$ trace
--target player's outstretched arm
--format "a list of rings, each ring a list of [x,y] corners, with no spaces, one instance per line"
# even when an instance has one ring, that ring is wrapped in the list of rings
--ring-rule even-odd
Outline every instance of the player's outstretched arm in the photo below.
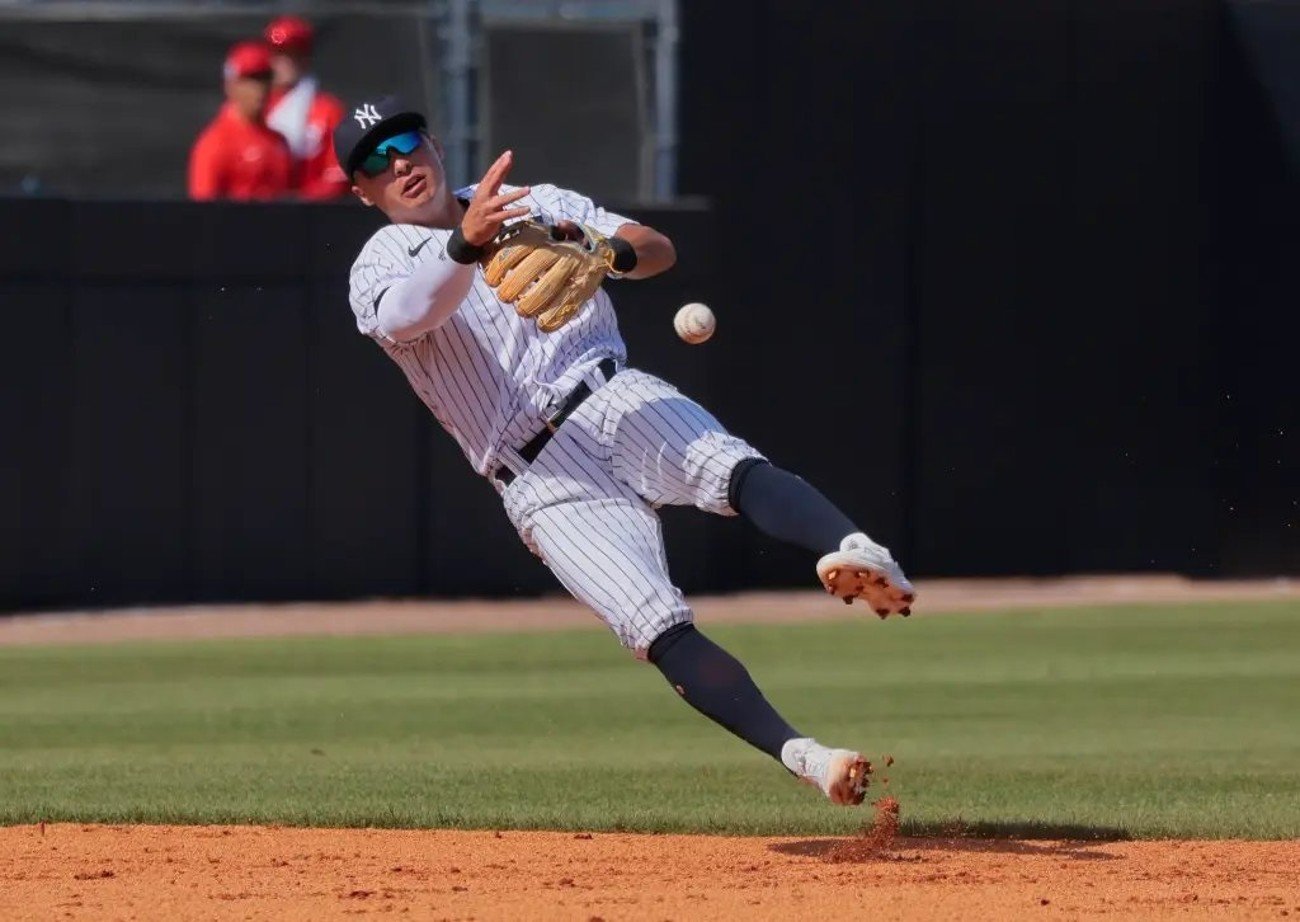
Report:
[[[666,271],[674,265],[676,260],[675,247],[667,236],[646,225],[635,223],[626,223],[617,228],[613,236],[630,246],[633,256],[632,269],[621,271],[618,277],[632,279],[648,278]],[[556,221],[555,228],[570,239],[581,239],[582,229],[570,219]],[[619,262],[615,261],[615,268],[619,270]]]
[[[584,227],[605,236],[614,247],[616,254],[612,267],[619,278],[640,279],[652,277],[670,269],[676,262],[675,246],[668,237],[654,228],[608,210],[580,192],[548,185],[540,187],[545,210],[554,216],[545,219],[571,240],[582,240]]]
[[[412,273],[380,294],[375,306],[379,332],[397,342],[412,342],[443,325],[465,299],[473,282],[473,269],[446,259],[434,259],[417,266]]]
[[[472,284],[475,262],[473,256],[466,260],[457,256],[455,238],[459,236],[463,244],[476,245],[493,237],[505,221],[528,214],[527,207],[511,207],[530,192],[527,188],[503,194],[499,191],[513,161],[511,152],[507,151],[494,162],[482,179],[447,247],[448,260],[430,260],[417,267],[411,274],[382,294],[376,309],[380,332],[397,342],[410,342],[442,326],[463,302]]]
[[[625,224],[617,230],[615,236],[627,241],[636,252],[636,266],[621,277],[628,279],[642,279],[657,275],[671,268],[676,262],[675,246],[668,237],[649,226],[641,224]]]

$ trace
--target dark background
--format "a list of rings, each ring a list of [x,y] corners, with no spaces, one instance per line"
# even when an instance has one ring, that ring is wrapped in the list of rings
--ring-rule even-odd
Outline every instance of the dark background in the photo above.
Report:
[[[1296,4],[1155,0],[1139,4],[946,0],[853,5],[865,25],[845,28],[845,5],[754,1],[746,18],[729,2],[682,3],[680,205],[606,202],[675,236],[682,262],[661,280],[610,283],[634,363],[671,379],[776,460],[821,486],[918,576],[1161,571],[1209,577],[1300,573],[1296,335],[1300,150]],[[356,333],[346,301],[347,266],[379,217],[352,205],[224,205],[56,198],[0,201],[3,401],[0,405],[0,609],[188,601],[532,594],[557,588],[509,529],[491,487],[476,479],[380,350]],[[774,546],[744,523],[667,509],[670,564],[686,591],[813,585],[808,555]],[[706,300],[720,314],[719,334],[704,347],[686,347],[671,334],[671,313],[686,300]]]

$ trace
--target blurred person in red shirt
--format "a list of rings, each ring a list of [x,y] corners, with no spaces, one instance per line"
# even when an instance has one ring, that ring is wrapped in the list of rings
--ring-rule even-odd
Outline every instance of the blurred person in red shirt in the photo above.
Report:
[[[240,200],[266,200],[290,196],[296,187],[294,163],[286,139],[266,126],[265,117],[272,80],[271,53],[262,42],[240,42],[230,49],[223,68],[226,101],[214,119],[202,132],[192,148],[189,163],[189,197],[195,200],[229,199]]]
[[[314,44],[314,31],[311,25],[298,17],[284,16],[271,22],[264,31],[264,37],[271,50],[274,76],[267,119],[268,125],[283,135],[288,142],[300,172],[300,195],[306,199],[327,199],[349,195],[351,185],[337,161],[330,142],[334,130],[344,115],[344,106],[338,98],[322,91],[311,67]]]

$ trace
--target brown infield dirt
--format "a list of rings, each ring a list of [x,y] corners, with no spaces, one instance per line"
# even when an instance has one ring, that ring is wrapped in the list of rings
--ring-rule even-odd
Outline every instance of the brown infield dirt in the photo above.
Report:
[[[0,920],[321,920],[378,914],[411,919],[625,920],[886,919],[1276,919],[1300,916],[1300,842],[1209,841],[1079,842],[952,837],[908,838],[896,834],[907,807],[884,795],[867,809],[861,836],[831,839],[521,832],[53,824],[0,828]],[[567,627],[591,624],[591,615],[567,601],[535,600],[517,603],[370,602],[357,605],[306,605],[24,616],[0,620],[0,645],[316,633],[346,634]],[[1298,598],[1300,587],[1284,581],[1194,584],[1176,577],[921,583],[918,615],[1021,606]],[[700,623],[844,617],[841,609],[813,593],[742,595],[696,602]]]

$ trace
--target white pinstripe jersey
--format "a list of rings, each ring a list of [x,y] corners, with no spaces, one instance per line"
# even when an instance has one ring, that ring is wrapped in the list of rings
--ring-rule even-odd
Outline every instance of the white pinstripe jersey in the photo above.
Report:
[[[568,324],[554,333],[541,334],[534,321],[520,318],[512,306],[501,303],[478,269],[467,297],[444,325],[410,344],[395,343],[378,330],[377,298],[426,259],[447,259],[445,248],[452,231],[391,223],[377,231],[363,247],[350,272],[350,299],[360,332],[374,338],[401,369],[415,392],[454,439],[477,472],[487,476],[504,460],[521,467],[516,450],[536,434],[567,395],[605,357],[625,362],[626,350],[609,296],[600,289]],[[576,220],[608,235],[632,220],[597,207],[588,197],[550,185],[532,185],[530,194],[514,205],[530,207],[532,216],[547,221]],[[475,186],[457,191],[459,198],[470,198]],[[501,186],[502,193],[519,187]]]

